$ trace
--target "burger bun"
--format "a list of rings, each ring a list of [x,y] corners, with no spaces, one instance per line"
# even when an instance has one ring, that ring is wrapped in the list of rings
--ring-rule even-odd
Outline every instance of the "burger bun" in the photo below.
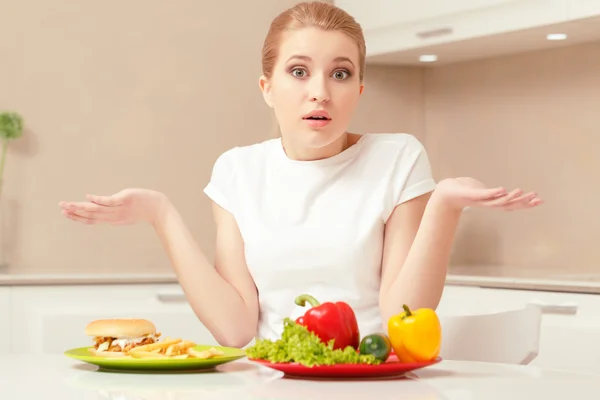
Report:
[[[120,339],[126,339],[137,338],[156,333],[156,327],[152,322],[144,319],[102,319],[90,322],[86,327],[85,332],[86,336],[101,337],[108,337]]]
[[[94,356],[101,357],[107,357],[116,358],[128,356],[125,352],[121,352],[97,351],[97,350],[93,348],[88,348],[89,352]]]

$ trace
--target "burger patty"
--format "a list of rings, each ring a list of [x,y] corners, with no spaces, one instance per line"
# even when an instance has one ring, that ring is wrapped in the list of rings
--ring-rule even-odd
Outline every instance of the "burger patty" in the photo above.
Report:
[[[111,344],[106,351],[111,352],[126,352],[132,349],[132,348],[144,345],[151,344],[156,342],[156,338],[150,337],[146,338],[139,342],[135,343],[130,343],[125,346],[125,348],[121,348],[120,344],[113,345],[112,342],[116,339],[109,337],[95,337],[94,340],[94,348],[97,349],[101,344],[106,342],[110,342]]]

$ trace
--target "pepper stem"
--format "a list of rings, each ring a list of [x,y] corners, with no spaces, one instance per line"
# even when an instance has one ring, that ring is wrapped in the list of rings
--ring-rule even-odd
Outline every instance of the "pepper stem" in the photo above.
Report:
[[[314,297],[307,294],[306,294],[296,297],[295,302],[295,303],[302,307],[304,307],[307,301],[312,307],[316,307],[320,305],[320,304]]]
[[[404,311],[405,309],[406,315],[407,316],[412,316],[412,313],[409,308],[405,303],[403,306]]]

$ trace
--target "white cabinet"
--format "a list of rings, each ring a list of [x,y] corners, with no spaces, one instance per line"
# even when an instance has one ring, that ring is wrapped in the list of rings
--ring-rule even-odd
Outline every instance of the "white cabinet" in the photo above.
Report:
[[[361,25],[363,29],[369,31],[394,25],[407,25],[423,23],[427,21],[451,18],[457,14],[471,12],[496,6],[505,3],[513,2],[515,0],[456,0],[452,1],[440,0],[417,1],[413,0],[374,0],[367,2],[360,0],[339,0],[334,3],[355,17]]]
[[[600,0],[569,0],[568,11],[568,15],[569,19],[578,19],[594,17],[600,16]]]
[[[420,65],[419,56],[425,54],[434,54],[438,56],[437,64],[462,61],[555,47],[557,43],[546,40],[547,34],[575,28],[563,25],[568,21],[570,7],[575,15],[590,14],[596,0],[438,0],[417,1],[398,0],[334,0],[334,4],[349,12],[363,27],[367,48],[367,61],[371,64]],[[578,34],[569,39],[571,43],[597,39],[596,31],[591,27],[577,30]]]
[[[530,304],[541,304],[543,312],[539,355],[531,364],[549,368],[557,368],[600,373],[600,341],[596,338],[600,337],[600,295],[534,291],[453,286],[447,285],[438,309],[438,313],[447,315],[488,313],[524,307]]]
[[[217,344],[215,339],[196,317],[183,294],[178,284],[132,284],[125,285],[34,286],[16,286],[12,288],[12,322],[11,327],[13,352],[42,353],[61,353],[68,349],[91,345],[91,338],[86,336],[84,332],[86,325],[92,320],[106,318],[146,318],[154,323],[163,336],[177,337],[194,341],[199,344]]]
[[[9,352],[11,345],[11,295],[11,287],[4,287],[0,286],[0,354]]]
[[[466,0],[448,1],[444,0],[418,1],[375,0],[368,2],[361,0],[339,0],[334,3],[349,12],[363,27],[367,44],[367,56],[405,51],[411,49],[517,31],[566,21],[568,0]]]

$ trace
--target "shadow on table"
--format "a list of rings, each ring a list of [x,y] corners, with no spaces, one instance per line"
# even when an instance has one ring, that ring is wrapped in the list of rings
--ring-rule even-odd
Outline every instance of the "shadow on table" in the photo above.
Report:
[[[444,369],[437,369],[434,367],[424,369],[420,370],[416,373],[409,373],[412,375],[412,379],[422,380],[423,379],[430,379],[450,377],[471,378],[477,378],[495,376],[490,373],[468,371],[470,372],[460,371],[452,371]]]
[[[225,395],[235,397],[247,390],[253,385],[260,384],[265,380],[257,373],[254,365],[233,362],[228,364],[222,364],[212,369],[172,371],[139,371],[102,369],[94,365],[86,364],[76,364],[71,367],[78,372],[66,379],[65,384],[72,388],[96,392],[102,399],[180,399],[212,397]]]
[[[445,369],[437,369],[434,367],[430,367],[414,372],[409,372],[395,376],[369,377],[353,377],[349,378],[339,377],[310,377],[285,375],[281,379],[302,381],[300,380],[321,381],[336,382],[359,381],[369,382],[370,381],[393,381],[418,380],[453,377],[468,378],[475,378],[492,376],[492,374],[481,372],[476,372],[452,371]]]
[[[174,370],[164,370],[150,369],[146,370],[124,369],[112,369],[84,363],[73,365],[71,368],[76,370],[88,372],[99,373],[125,374],[142,375],[170,375],[193,374],[212,374],[228,372],[244,372],[254,370],[257,368],[253,365],[245,363],[232,363],[219,365],[213,368]]]

